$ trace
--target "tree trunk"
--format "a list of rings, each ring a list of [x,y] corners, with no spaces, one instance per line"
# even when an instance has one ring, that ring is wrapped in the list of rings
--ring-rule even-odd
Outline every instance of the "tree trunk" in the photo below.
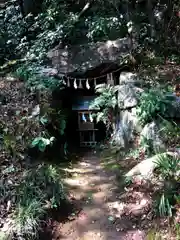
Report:
[[[153,12],[153,8],[151,0],[147,0],[147,8],[149,21],[150,27],[150,34],[151,38],[154,38],[155,36],[155,25]]]
[[[18,2],[23,19],[25,17],[24,6],[24,1],[22,0],[18,0]]]
[[[167,8],[164,14],[164,22],[163,37],[164,47],[163,45],[164,53],[164,59],[166,65],[168,57],[169,56],[168,39],[170,25],[172,17],[173,11],[173,5],[172,0],[168,0],[167,4]]]

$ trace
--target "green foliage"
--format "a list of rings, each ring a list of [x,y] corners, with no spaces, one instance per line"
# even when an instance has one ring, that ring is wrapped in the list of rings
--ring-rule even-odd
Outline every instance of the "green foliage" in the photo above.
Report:
[[[0,24],[0,32],[1,40],[0,44],[1,60],[2,60],[1,64],[12,59],[23,58],[26,62],[38,61],[38,63],[42,63],[46,58],[47,51],[65,40],[68,43],[79,43],[82,38],[85,43],[87,40],[94,41],[105,39],[113,39],[120,36],[124,37],[127,31],[126,20],[122,14],[120,18],[114,9],[113,4],[106,2],[109,12],[103,7],[104,15],[99,9],[98,3],[93,3],[93,9],[81,15],[80,13],[84,6],[83,6],[81,2],[66,2],[57,0],[53,1],[43,1],[41,11],[37,14],[30,13],[24,17],[22,13],[18,1],[10,0],[0,12],[1,21]],[[33,10],[35,11],[35,6]]]
[[[1,10],[2,21],[1,24],[1,34],[3,42],[2,49],[3,56],[5,59],[9,59],[13,57],[18,58],[23,56],[29,61],[33,60],[37,60],[42,61],[46,55],[46,51],[52,46],[57,39],[60,39],[62,35],[62,24],[63,18],[61,21],[58,25],[57,23],[60,19],[57,9],[51,8],[50,4],[47,9],[41,13],[36,16],[30,13],[23,18],[20,7],[17,1],[12,0],[7,3],[5,8]],[[61,15],[62,19],[64,15],[62,13]],[[11,55],[13,51],[14,56]]]
[[[30,147],[36,147],[41,152],[45,154],[41,154],[41,157],[45,157],[46,152],[47,146],[51,147],[54,143],[55,137],[64,135],[65,130],[66,126],[66,117],[62,110],[58,110],[50,108],[46,103],[43,103],[43,99],[41,100],[42,106],[39,107],[40,111],[37,116],[31,117],[32,112],[28,113],[28,112],[24,113],[24,109],[17,110],[14,116],[11,117],[10,123],[5,121],[1,121],[0,125],[1,133],[1,146],[2,148],[10,158],[18,159],[22,159],[22,157],[26,159],[27,151]],[[57,134],[58,135],[54,136],[54,132],[49,132],[46,128],[47,124],[51,125]],[[66,146],[64,146],[64,152],[67,152]]]
[[[141,141],[140,145],[141,143],[141,146],[147,154],[149,156],[153,154],[155,154],[154,147],[154,140],[152,139],[147,139],[146,137],[142,137]]]
[[[57,110],[50,108],[48,113],[49,117],[49,121],[52,125],[54,129],[58,131],[60,135],[64,135],[66,127],[66,117],[65,113],[61,110]]]
[[[90,108],[94,109],[98,109],[101,110],[97,113],[96,118],[97,116],[97,122],[102,121],[108,126],[109,128],[112,123],[112,119],[114,110],[117,104],[116,95],[116,89],[113,87],[109,85],[98,85],[95,92],[99,94],[95,99],[93,103],[91,104]]]
[[[51,0],[39,1],[31,1],[31,8],[24,14],[17,0],[11,0],[5,2],[5,7],[0,10],[0,54],[1,64],[12,59],[23,58],[27,61],[37,61],[42,64],[46,58],[47,51],[59,43],[68,44],[77,44],[88,41],[111,40],[131,34],[139,40],[141,49],[152,47],[157,51],[167,56],[167,50],[176,56],[178,51],[179,27],[179,18],[177,14],[172,14],[173,9],[179,9],[179,4],[177,1],[169,2],[162,5],[155,1],[151,2],[152,6],[149,10],[145,4],[140,2],[136,4],[132,1],[125,2],[123,1],[103,1],[90,2],[89,6],[84,12],[82,10],[88,2],[74,1]],[[41,5],[37,9],[37,2]],[[169,8],[169,12],[164,10]],[[173,55],[173,60],[177,57]],[[25,2],[22,7],[27,4]],[[33,12],[28,14],[27,12]]]
[[[49,139],[41,137],[37,137],[32,141],[31,146],[34,147],[38,147],[39,151],[44,152],[46,148],[48,145],[52,145],[54,140],[54,137],[52,137]]]
[[[15,223],[14,221],[15,227],[15,231],[18,238],[22,237],[26,237],[26,239],[36,239],[38,235],[38,230],[40,226],[40,223],[42,220],[43,215],[44,217],[45,211],[42,207],[42,202],[35,199],[27,199],[26,203],[24,205],[20,204],[17,206],[15,214]]]
[[[162,123],[161,124],[161,130],[160,130],[162,134],[164,141],[168,143],[171,146],[175,145],[177,147],[180,141],[180,127],[177,123],[168,121],[168,120],[163,119]]]
[[[134,148],[136,149],[130,149],[128,153],[126,155],[127,158],[133,158],[137,159],[139,156],[141,149],[140,149]]]
[[[167,194],[163,193],[160,198],[159,201],[158,205],[158,209],[160,216],[165,217],[163,216],[167,216],[172,217],[173,213],[172,215],[172,211],[173,207],[170,201],[170,198],[172,198],[172,196]]]
[[[157,201],[158,211],[161,217],[162,216],[167,216],[171,217],[173,216],[173,212],[174,206],[177,202],[177,197],[176,195],[178,191],[178,187],[180,168],[180,163],[178,158],[174,157],[166,156],[164,155],[158,160],[157,165],[159,171],[161,176],[164,181],[164,185],[163,189],[164,189],[163,193],[159,197]]]
[[[45,111],[45,114],[39,119],[42,125],[45,125],[50,124],[53,130],[53,132],[56,132],[56,138],[65,134],[66,124],[66,117],[67,117],[64,111],[62,110],[55,109],[51,108],[48,107]],[[42,132],[41,136],[38,137],[33,140],[33,147],[37,146],[40,151],[43,152],[44,152],[47,146],[52,146],[54,142],[55,138],[54,136],[50,137],[49,135],[52,135],[52,133],[49,134],[46,130],[44,133]],[[66,155],[67,155],[67,142],[65,142],[63,146],[63,154]]]
[[[168,180],[177,180],[178,182],[178,179],[176,178],[180,177],[176,174],[179,173],[180,169],[180,162],[177,156],[175,159],[175,157],[161,156],[157,163],[157,165],[161,175],[162,175],[163,179]]]
[[[32,198],[35,196],[38,200],[42,200],[45,203],[53,198],[55,198],[57,202],[58,207],[59,206],[61,199],[65,199],[65,195],[62,183],[61,182],[60,177],[58,172],[58,168],[52,165],[40,164],[35,170],[34,168],[24,173],[24,177],[22,182],[21,183],[18,188],[18,196],[19,202],[26,202],[27,198],[27,197]]]
[[[171,101],[167,99],[167,98],[163,90],[156,90],[152,89],[148,91],[141,94],[143,95],[140,96],[139,105],[137,111],[138,116],[140,121],[143,125],[152,121],[160,118],[166,116],[168,108],[171,103]]]
[[[45,111],[44,115],[43,115],[39,118],[40,124],[44,126],[44,127],[48,124],[50,124],[55,131],[61,136],[65,134],[66,122],[66,117],[63,113],[62,110],[56,110],[51,108],[47,108]],[[48,146],[52,147],[55,141],[55,137],[48,133],[49,132],[45,130],[40,133],[40,136],[34,138],[31,143],[31,147],[34,148],[34,147],[38,149],[40,152],[44,153]],[[64,153],[66,156],[67,151],[66,147],[66,143],[64,146]]]
[[[18,78],[25,81],[28,88],[30,88],[32,91],[36,89],[44,90],[45,89],[53,90],[57,88],[61,88],[62,86],[62,80],[58,79],[55,78],[50,76],[46,76],[41,73],[42,69],[42,68],[40,65],[36,64],[25,64],[17,68],[13,75]]]
[[[43,130],[39,123],[38,119],[34,118],[28,118],[28,116],[23,116],[21,115],[23,111],[24,110],[20,111],[17,111],[16,115],[11,117],[11,122],[1,121],[1,126],[2,148],[10,158],[21,159],[22,154],[24,156],[28,147],[30,144],[33,138],[38,135],[42,131],[43,133]]]
[[[7,133],[8,134],[4,134],[3,139],[3,143],[6,150],[13,156],[15,156],[16,141],[15,137]]]
[[[108,16],[104,17],[98,16],[94,16],[94,18],[89,18],[86,20],[86,24],[88,28],[88,32],[87,36],[91,41],[95,41],[95,42],[102,39],[102,38],[106,40],[113,38],[125,37],[127,33],[127,29],[126,22],[123,16],[123,14],[121,19],[120,19],[117,17],[112,17]]]
[[[20,237],[26,237],[26,239],[34,239],[36,238],[41,224],[43,219],[49,208],[59,207],[62,201],[66,200],[66,196],[64,188],[60,178],[58,170],[55,166],[42,164],[37,167],[25,172],[20,184],[17,187],[16,206],[16,210],[13,217],[14,221],[13,223],[14,227],[13,228],[16,235]]]
[[[158,233],[159,229],[153,229],[149,231],[147,235],[147,240],[163,240],[163,237],[159,231]]]
[[[19,56],[20,52],[17,48],[19,44],[24,42],[24,49],[27,48],[27,44],[25,40],[27,36],[23,36],[25,31],[26,25],[24,19],[22,19],[19,6],[16,3],[16,1],[8,1],[10,2],[6,4],[6,8],[0,10],[0,20],[1,18],[0,25],[0,42],[1,40],[0,49],[0,53],[1,53],[0,57],[1,61],[1,65],[5,59],[12,59],[13,55],[14,54],[18,56]]]
[[[40,229],[45,218],[51,209],[57,208],[61,207],[62,202],[66,201],[66,194],[61,177],[59,173],[59,169],[53,165],[43,164],[39,164],[32,167],[28,170],[23,169],[24,171],[22,172],[22,168],[15,167],[13,171],[9,172],[7,168],[2,172],[2,176],[0,180],[0,192],[1,202],[2,204],[5,200],[5,204],[7,201],[11,203],[10,208],[12,212],[11,213],[8,218],[10,223],[10,225],[5,234],[16,237],[16,239],[34,239],[38,238],[38,233]]]

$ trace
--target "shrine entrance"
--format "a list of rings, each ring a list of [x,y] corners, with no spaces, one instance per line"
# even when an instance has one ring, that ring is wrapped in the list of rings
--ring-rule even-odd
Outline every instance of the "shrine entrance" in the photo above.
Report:
[[[67,113],[67,120],[66,135],[68,144],[75,147],[95,147],[99,143],[105,140],[106,134],[106,128],[103,122],[97,122],[95,114],[97,113],[98,109],[91,109],[90,106],[92,102],[96,96],[93,91],[85,91],[81,90],[65,89],[64,92],[66,93],[63,97],[63,108],[65,108]]]
[[[92,109],[91,106],[92,101],[95,99],[95,96],[80,96],[73,105],[72,108],[72,110],[76,112],[76,114],[78,122],[78,127],[76,130],[78,131],[79,137],[79,142],[81,147],[93,147],[97,145],[97,138],[96,134],[98,130],[98,125],[95,118],[96,111],[100,110],[98,109]]]
[[[68,113],[66,132],[66,136],[68,144],[73,146],[88,147],[94,147],[99,143],[105,140],[106,136],[106,125],[102,122],[96,122],[96,114],[99,109],[91,109],[91,103],[96,97],[95,89],[97,85],[102,84],[117,85],[119,81],[119,75],[123,68],[119,68],[117,64],[103,64],[97,68],[88,71],[82,75],[76,72],[70,75],[62,75],[64,80],[65,88],[59,91],[60,92],[58,97],[61,99],[62,109],[66,109]]]

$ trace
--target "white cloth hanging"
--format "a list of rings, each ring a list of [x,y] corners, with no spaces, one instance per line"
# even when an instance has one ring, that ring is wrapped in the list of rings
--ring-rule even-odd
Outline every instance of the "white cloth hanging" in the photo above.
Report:
[[[74,83],[74,88],[77,89],[77,80],[75,78]]]
[[[86,83],[86,88],[89,89],[90,89],[90,86],[87,78]]]
[[[93,118],[91,113],[89,113],[89,117],[91,124],[93,122]]]
[[[87,120],[84,113],[82,113],[82,121],[87,122]]]

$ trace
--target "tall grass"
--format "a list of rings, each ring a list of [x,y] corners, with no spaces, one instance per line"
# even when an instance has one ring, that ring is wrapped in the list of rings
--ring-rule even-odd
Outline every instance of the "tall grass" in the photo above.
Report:
[[[66,194],[62,182],[58,173],[58,169],[52,165],[41,164],[37,167],[29,170],[24,173],[22,179],[21,183],[17,186],[16,197],[16,203],[12,221],[12,226],[11,231],[16,238],[17,239],[24,239],[29,240],[38,238],[38,233],[40,229],[42,222],[49,209],[54,208],[60,207],[62,201],[66,200]]]
[[[161,156],[157,162],[157,166],[160,174],[164,182],[163,190],[157,201],[158,209],[158,213],[162,216],[167,216],[171,217],[173,216],[173,212],[174,206],[177,202],[178,197],[179,181],[180,163],[179,158],[167,156],[163,155],[165,156]]]

